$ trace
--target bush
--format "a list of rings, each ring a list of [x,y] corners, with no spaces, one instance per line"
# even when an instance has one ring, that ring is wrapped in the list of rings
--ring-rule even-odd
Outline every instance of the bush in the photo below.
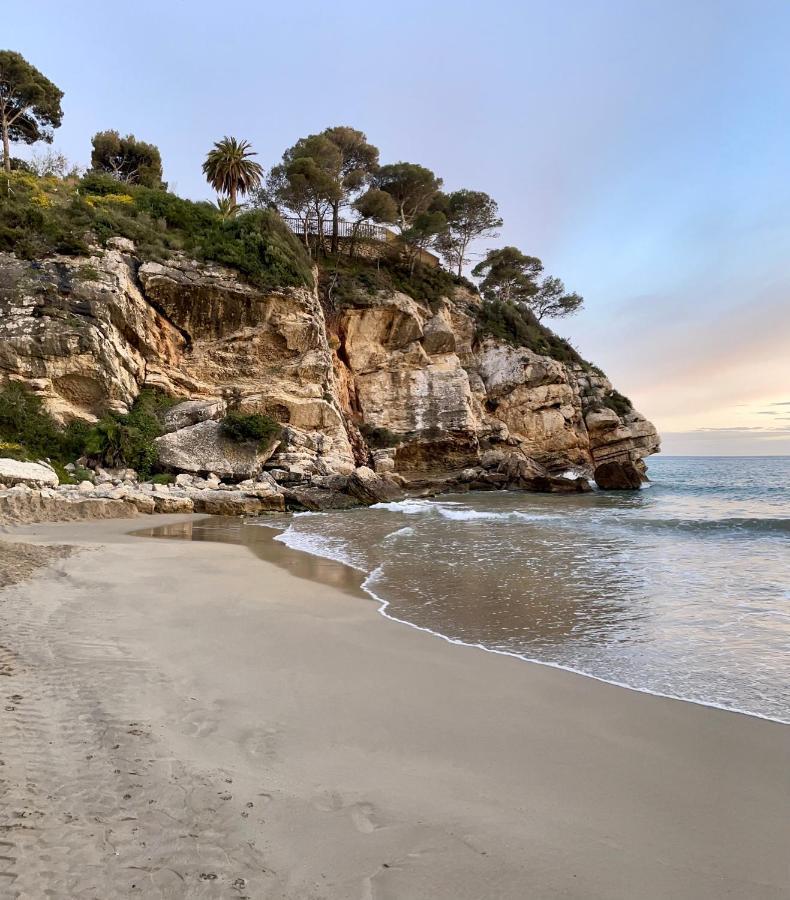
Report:
[[[279,423],[268,416],[261,414],[247,414],[237,411],[229,411],[222,421],[222,431],[229,439],[237,443],[257,443],[261,449],[269,446],[278,437],[281,430]]]
[[[630,399],[615,390],[611,390],[602,400],[602,405],[616,412],[618,416],[622,417],[633,411],[633,406]]]
[[[30,458],[59,456],[61,449],[61,436],[54,420],[45,409],[41,399],[20,383],[8,382],[0,391],[0,440],[21,446]]]
[[[105,174],[90,172],[80,180],[73,178],[38,177],[26,172],[14,172],[9,176],[0,176],[0,250],[9,250],[24,258],[33,259],[57,253],[80,255],[88,254],[90,244],[105,244],[112,236],[131,238],[143,259],[164,260],[175,251],[184,251],[199,259],[218,262],[236,269],[261,288],[312,285],[312,266],[304,248],[273,210],[255,210],[224,221],[212,203],[187,201],[163,190],[122,183]]]
[[[460,279],[443,269],[430,267],[417,262],[412,270],[399,259],[385,256],[377,260],[365,258],[350,258],[346,256],[329,257],[321,270],[320,285],[325,303],[331,300],[331,306],[337,308],[352,306],[379,291],[400,291],[419,301],[430,305],[444,297],[452,297],[458,285],[473,287],[466,279]]]
[[[157,468],[158,461],[154,439],[162,434],[163,414],[178,401],[156,390],[143,389],[126,416],[108,412],[95,426],[76,419],[61,429],[43,405],[42,400],[21,383],[9,382],[0,391],[0,454],[22,459],[50,458],[53,462],[65,463],[86,455],[109,467],[132,467],[145,477]]]
[[[149,480],[151,484],[159,484],[163,485],[167,484],[171,484],[175,482],[175,476],[171,474],[165,473],[160,473],[151,477]]]
[[[484,301],[480,307],[470,307],[470,311],[477,319],[477,339],[491,336],[512,344],[530,349],[542,355],[546,355],[566,364],[577,364],[587,368],[589,365],[570,344],[539,323],[532,312],[511,302],[493,301]]]
[[[145,388],[137,397],[128,415],[107,414],[90,430],[84,443],[84,452],[109,467],[132,467],[143,477],[147,476],[158,466],[158,457],[154,440],[161,435],[163,414],[178,401],[158,391]]]

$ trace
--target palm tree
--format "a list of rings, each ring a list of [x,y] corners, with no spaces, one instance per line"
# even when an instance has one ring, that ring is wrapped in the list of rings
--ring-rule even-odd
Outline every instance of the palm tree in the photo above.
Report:
[[[230,197],[218,197],[216,203],[216,204],[220,217],[223,221],[231,219],[236,216],[240,210],[240,206],[234,203]]]
[[[216,142],[208,154],[202,168],[210,185],[217,191],[228,195],[232,207],[237,206],[237,195],[244,195],[254,189],[260,182],[263,172],[262,166],[249,158],[257,154],[251,150],[251,144],[245,140],[240,141],[226,136],[220,141]]]

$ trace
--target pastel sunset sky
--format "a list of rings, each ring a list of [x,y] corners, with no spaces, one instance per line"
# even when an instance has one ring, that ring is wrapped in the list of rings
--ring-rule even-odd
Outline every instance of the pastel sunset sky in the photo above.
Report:
[[[211,142],[227,134],[250,139],[267,169],[297,137],[340,123],[363,129],[386,161],[409,160],[434,168],[449,190],[465,187],[487,191],[498,201],[506,225],[492,245],[512,244],[544,260],[546,270],[586,297],[586,308],[574,319],[552,323],[660,428],[666,454],[789,454],[790,439],[790,4],[777,0],[661,0],[568,0],[561,2],[436,0],[389,3],[307,0],[293,4],[240,1],[226,7],[203,0],[138,0],[132,8],[93,1],[28,3],[5,0],[2,46],[19,51],[64,90],[64,122],[54,144],[78,164],[89,162],[91,134],[110,127],[158,144],[170,186],[184,197],[213,199],[199,168]]]

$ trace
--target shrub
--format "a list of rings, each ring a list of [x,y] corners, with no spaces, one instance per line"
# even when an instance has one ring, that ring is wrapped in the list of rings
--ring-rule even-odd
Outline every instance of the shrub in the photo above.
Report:
[[[144,477],[150,474],[159,462],[154,440],[162,434],[163,414],[178,401],[157,390],[146,388],[137,397],[129,413],[125,415],[109,414],[102,418],[89,433],[85,445],[86,452],[106,465],[113,467],[125,466],[133,468]]]
[[[460,279],[445,270],[416,263],[413,269],[396,257],[392,258],[385,256],[377,260],[358,257],[336,256],[328,258],[320,274],[320,285],[325,303],[331,300],[331,306],[337,308],[351,306],[380,291],[400,291],[423,303],[431,304],[445,297],[452,297],[456,286],[461,285],[472,287],[466,279]]]
[[[491,336],[515,345],[525,347],[539,354],[546,355],[566,364],[576,364],[587,367],[587,363],[570,344],[539,323],[531,311],[513,303],[495,300],[483,302],[479,307],[470,307],[470,311],[477,319],[477,339]]]
[[[633,406],[630,399],[615,390],[611,390],[602,400],[602,404],[615,412],[621,417],[626,415],[633,411]]]
[[[312,285],[312,268],[305,249],[273,210],[255,210],[224,221],[212,203],[187,201],[163,190],[122,183],[108,175],[90,171],[82,179],[41,177],[20,171],[0,177],[0,250],[9,250],[24,258],[32,259],[56,253],[79,255],[88,254],[90,244],[105,244],[112,236],[131,238],[143,259],[165,260],[173,251],[182,250],[199,259],[221,263],[237,269],[253,283],[264,288]]]
[[[150,483],[155,484],[171,484],[175,482],[175,476],[171,474],[167,473],[160,473],[153,476],[149,479]]]
[[[257,413],[247,414],[237,411],[229,411],[222,421],[222,431],[229,439],[237,443],[257,443],[260,448],[268,447],[278,437],[281,430],[280,425],[273,419],[266,415]]]
[[[41,457],[58,456],[61,448],[61,439],[56,423],[44,408],[41,399],[20,383],[8,382],[0,391],[0,438],[7,442],[19,445],[32,457]]]

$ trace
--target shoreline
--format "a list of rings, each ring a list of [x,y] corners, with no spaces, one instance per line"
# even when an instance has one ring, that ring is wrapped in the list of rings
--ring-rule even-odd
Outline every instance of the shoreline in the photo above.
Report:
[[[513,658],[528,663],[562,671],[626,690],[668,700],[691,704],[783,725],[790,726],[790,719],[783,719],[751,711],[723,705],[714,701],[708,701],[666,693],[632,685],[561,664],[539,659],[515,652],[488,647],[481,643],[475,643],[454,638],[426,626],[422,626],[390,614],[387,610],[392,602],[379,596],[366,585],[376,573],[368,572],[348,562],[314,550],[292,546],[272,535],[271,540],[285,545],[291,552],[307,554],[316,558],[324,559],[341,567],[347,568],[359,575],[359,594],[363,599],[371,600],[376,604],[378,613],[385,619],[430,635],[453,645],[471,648],[500,656]],[[249,523],[273,532],[278,531],[279,526],[273,524]],[[287,527],[278,533],[285,534]]]
[[[494,652],[470,654],[426,638],[420,628],[382,629],[376,608],[361,603],[335,569],[330,585],[293,572],[320,571],[315,558],[282,546],[286,566],[249,559],[248,550],[230,544],[131,539],[142,525],[190,523],[198,516],[165,516],[144,520],[26,526],[1,539],[75,547],[74,552],[0,594],[5,647],[19,641],[22,674],[1,681],[8,695],[16,678],[28,678],[33,717],[24,721],[26,699],[15,702],[20,732],[2,751],[1,781],[26,774],[30,740],[50,722],[79,723],[46,733],[37,751],[48,755],[34,778],[42,796],[11,795],[44,815],[12,842],[16,879],[35,896],[37,863],[45,851],[56,897],[86,889],[112,896],[337,898],[570,898],[781,897],[787,882],[790,733],[782,723],[617,687],[549,665],[515,666]],[[112,788],[112,772],[128,768],[135,783]],[[96,815],[104,821],[102,839],[94,837]]]

